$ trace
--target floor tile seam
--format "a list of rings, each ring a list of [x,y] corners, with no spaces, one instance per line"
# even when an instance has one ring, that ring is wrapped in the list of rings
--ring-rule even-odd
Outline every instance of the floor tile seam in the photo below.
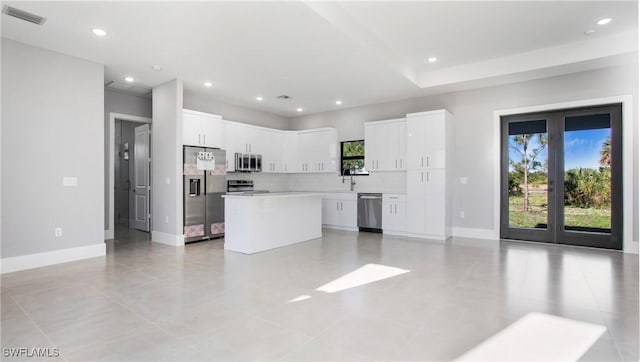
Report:
[[[116,298],[111,297],[103,293],[102,293],[104,297],[128,311],[141,318],[148,323],[157,328],[168,335],[175,338],[179,337],[164,328],[156,322],[154,320],[150,319],[143,315],[133,308],[124,303],[120,300]],[[127,334],[127,336],[131,335],[135,332],[131,332],[133,333]]]
[[[48,342],[51,347],[55,348],[57,347],[49,336],[50,335],[46,334],[39,324],[35,322],[32,318],[24,309],[13,297],[9,296],[18,307],[25,316],[30,322],[37,330]],[[61,352],[60,354],[61,354],[63,360],[68,361]]]

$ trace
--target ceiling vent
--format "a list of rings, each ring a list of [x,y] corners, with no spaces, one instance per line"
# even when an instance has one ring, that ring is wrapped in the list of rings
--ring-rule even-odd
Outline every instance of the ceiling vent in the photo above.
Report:
[[[292,98],[292,97],[285,94],[275,97],[278,99],[284,100],[288,100]]]
[[[1,12],[5,14],[25,21],[39,25],[43,25],[47,19],[43,17],[9,6],[5,6]]]

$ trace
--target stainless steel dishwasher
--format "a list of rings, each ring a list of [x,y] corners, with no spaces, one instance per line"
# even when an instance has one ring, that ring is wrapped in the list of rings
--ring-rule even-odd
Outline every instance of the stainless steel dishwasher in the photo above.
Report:
[[[358,226],[360,231],[382,232],[382,193],[358,193]]]

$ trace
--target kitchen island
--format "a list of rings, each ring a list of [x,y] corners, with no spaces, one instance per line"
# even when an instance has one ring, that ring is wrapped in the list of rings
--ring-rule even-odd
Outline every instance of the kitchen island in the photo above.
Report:
[[[282,193],[230,194],[221,196],[225,199],[225,250],[249,254],[289,245],[321,237],[322,233],[322,194],[305,192],[284,192]]]

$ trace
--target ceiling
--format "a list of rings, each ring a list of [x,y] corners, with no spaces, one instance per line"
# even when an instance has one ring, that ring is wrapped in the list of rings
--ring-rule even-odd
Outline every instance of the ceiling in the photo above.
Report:
[[[219,100],[279,114],[287,117],[437,93],[569,73],[637,60],[638,2],[594,1],[508,1],[337,2],[31,2],[8,1],[2,3],[48,18],[42,27],[2,15],[2,37],[105,64],[105,84],[114,81],[122,84],[125,76],[134,77],[136,87],[152,87],[177,77],[183,79],[189,92],[206,93]],[[91,33],[93,28],[105,29],[107,36],[100,38]],[[607,17],[614,19],[610,24],[598,26],[595,21]],[[292,96],[290,100],[275,99],[283,93]],[[597,31],[588,36],[583,33],[589,28]],[[428,57],[438,57],[435,63],[426,62]],[[204,87],[204,81],[211,81],[212,87]],[[154,65],[162,67],[161,71],[151,70]],[[344,101],[340,107],[334,103],[337,99]],[[263,102],[256,101],[256,96],[263,96]]]

